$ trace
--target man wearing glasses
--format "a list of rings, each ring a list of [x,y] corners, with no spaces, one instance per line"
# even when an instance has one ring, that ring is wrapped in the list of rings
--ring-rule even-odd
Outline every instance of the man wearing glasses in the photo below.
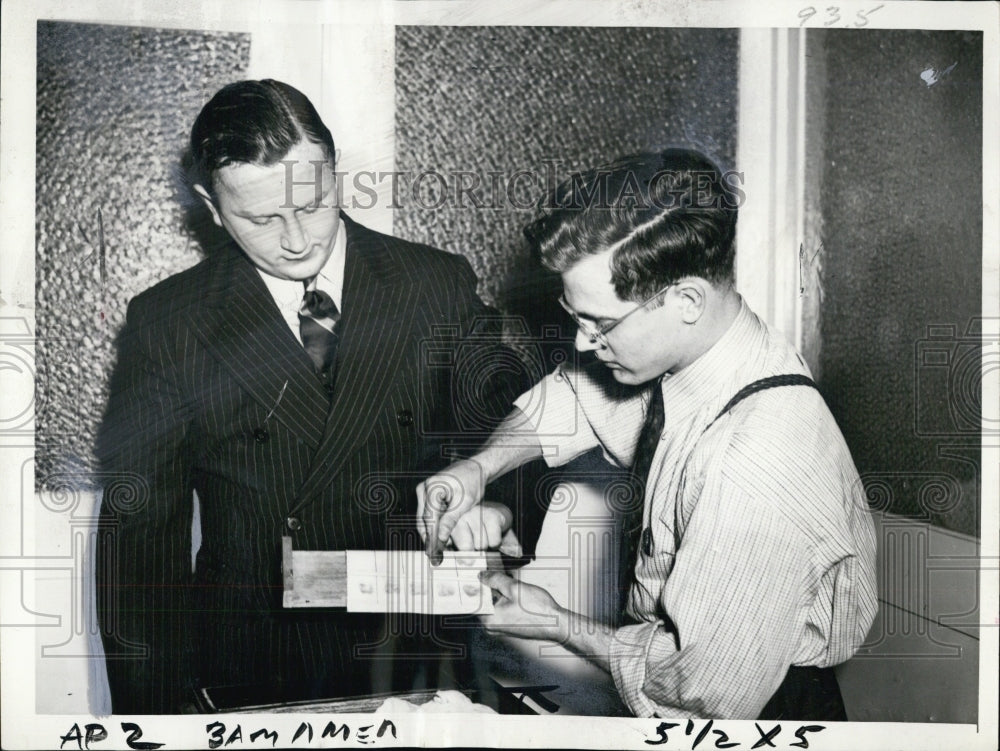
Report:
[[[640,155],[574,177],[557,188],[541,217],[525,230],[546,266],[561,274],[565,293],[560,301],[577,327],[576,347],[596,360],[578,367],[559,367],[514,404],[542,404],[531,416],[515,409],[480,452],[420,485],[421,531],[431,553],[450,537],[458,547],[482,545],[505,530],[464,528],[487,483],[535,456],[559,466],[598,446],[609,461],[631,469],[636,501],[620,513],[621,623],[600,624],[560,607],[546,591],[495,572],[487,579],[499,596],[495,615],[483,619],[491,631],[562,643],[609,671],[625,704],[636,716],[841,720],[847,719],[832,667],[850,658],[861,644],[876,613],[875,536],[863,489],[844,439],[797,352],[749,309],[733,286],[737,196],[715,164],[696,152],[675,149]]]

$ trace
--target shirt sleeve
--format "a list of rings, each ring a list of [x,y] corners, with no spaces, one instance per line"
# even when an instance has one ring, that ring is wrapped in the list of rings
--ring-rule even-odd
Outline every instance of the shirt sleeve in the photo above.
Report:
[[[514,404],[526,417],[529,425],[542,446],[544,461],[551,467],[561,466],[599,445],[597,437],[591,428],[578,402],[572,384],[573,374],[560,365],[552,372],[515,400]]]
[[[795,525],[769,500],[748,492],[720,472],[718,478],[708,478],[684,534],[671,571],[659,595],[659,607],[670,618],[623,627],[616,632],[610,652],[612,674],[622,698],[636,716],[676,716],[754,719],[781,683],[793,659],[797,641],[788,635],[801,633],[809,603],[811,569],[807,543]]]
[[[631,466],[636,441],[644,418],[647,388],[623,387],[615,383],[603,365],[588,366],[561,365],[516,400],[515,404],[524,414],[543,447],[545,461],[553,467],[562,465],[599,445],[608,461],[622,467]]]

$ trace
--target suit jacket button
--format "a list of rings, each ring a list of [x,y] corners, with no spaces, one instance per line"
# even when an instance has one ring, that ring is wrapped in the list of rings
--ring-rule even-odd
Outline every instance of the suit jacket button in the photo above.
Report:
[[[397,411],[396,417],[398,424],[405,427],[409,426],[413,424],[413,413],[409,410],[404,409]]]
[[[269,432],[262,428],[258,428],[253,431],[253,436],[255,440],[259,443],[266,443],[269,439]]]
[[[302,526],[301,520],[295,517],[290,517],[286,519],[286,525],[289,530],[294,532],[300,530]]]

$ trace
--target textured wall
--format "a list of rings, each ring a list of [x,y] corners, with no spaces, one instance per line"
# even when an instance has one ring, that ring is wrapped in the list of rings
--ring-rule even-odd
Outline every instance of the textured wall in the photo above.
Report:
[[[36,298],[38,331],[36,483],[43,488],[53,472],[87,471],[93,468],[92,442],[105,403],[107,378],[114,358],[114,339],[123,322],[126,304],[137,292],[201,259],[198,246],[186,230],[172,172],[197,111],[220,85],[243,77],[249,61],[249,35],[226,34],[40,21],[37,28]],[[103,221],[105,251],[102,277],[98,211]]]
[[[732,30],[639,28],[455,27],[397,27],[396,42],[396,169],[413,177],[429,169],[446,176],[447,201],[440,182],[421,181],[424,195],[401,199],[395,214],[395,233],[468,256],[481,280],[480,293],[506,311],[539,320],[553,320],[558,311],[541,269],[530,261],[520,230],[533,213],[523,206],[541,196],[549,173],[560,181],[572,171],[593,166],[633,151],[670,145],[694,145],[729,166],[734,162],[736,138],[738,31]],[[456,201],[457,171],[471,171],[481,177],[484,208],[474,208],[469,197]],[[506,198],[507,181],[521,168],[535,175],[513,179],[513,203]],[[493,191],[490,172],[499,172],[500,191]]]
[[[810,32],[810,58],[825,62],[825,123],[809,137],[820,139],[822,158],[819,198],[822,220],[824,302],[822,312],[821,387],[846,436],[874,504],[894,512],[927,519],[959,531],[977,534],[980,350],[974,339],[964,336],[981,309],[982,186],[982,36],[978,33],[936,31]],[[928,342],[928,327],[936,327],[943,336]]]

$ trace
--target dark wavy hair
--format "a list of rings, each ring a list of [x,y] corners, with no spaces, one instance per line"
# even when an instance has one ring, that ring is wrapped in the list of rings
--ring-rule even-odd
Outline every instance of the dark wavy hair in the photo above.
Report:
[[[190,138],[190,149],[186,166],[190,183],[203,185],[208,191],[213,192],[212,178],[217,170],[228,165],[242,163],[270,166],[284,158],[293,147],[305,140],[325,146],[330,160],[335,158],[334,140],[329,130],[308,98],[292,86],[272,79],[239,81],[228,85],[219,90],[203,108],[194,122]]]
[[[739,173],[724,174],[710,159],[693,150],[672,148],[659,152],[630,155],[604,166],[570,176],[539,204],[539,216],[523,230],[546,268],[561,273],[585,256],[613,249],[611,282],[622,300],[642,301],[659,289],[685,276],[698,276],[718,285],[734,283],[735,234],[738,204],[744,193],[729,184],[728,178]]]

